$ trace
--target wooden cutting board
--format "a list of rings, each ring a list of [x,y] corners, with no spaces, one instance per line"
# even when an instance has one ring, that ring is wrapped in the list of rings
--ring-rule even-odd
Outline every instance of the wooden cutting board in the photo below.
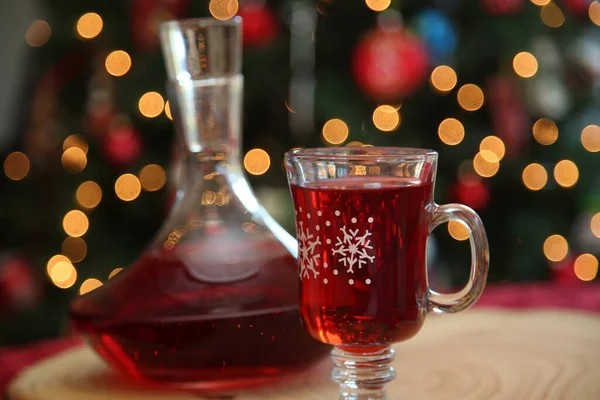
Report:
[[[396,345],[397,356],[395,363],[398,378],[388,386],[389,399],[456,399],[467,400],[471,399],[544,400],[560,399],[595,400],[600,399],[600,316],[575,312],[540,311],[530,312],[482,310],[478,309],[455,315],[429,317],[422,331],[412,340]],[[208,398],[196,393],[162,392],[141,388],[124,381],[111,371],[95,353],[84,347],[71,350],[45,360],[27,369],[8,387],[8,399],[15,400],[196,400]],[[241,400],[337,399],[337,388],[329,379],[330,362],[325,362],[290,382],[277,386],[266,387],[258,392],[236,393],[222,398]]]

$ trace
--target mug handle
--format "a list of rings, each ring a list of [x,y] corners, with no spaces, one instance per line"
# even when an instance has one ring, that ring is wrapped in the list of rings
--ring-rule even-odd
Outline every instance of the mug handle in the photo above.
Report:
[[[442,223],[457,220],[464,223],[468,231],[471,251],[471,269],[468,282],[462,290],[449,294],[438,293],[428,288],[428,311],[436,313],[455,313],[468,309],[478,300],[485,286],[489,267],[489,248],[486,233],[481,220],[477,213],[467,206],[460,204],[447,204],[445,205],[434,205],[433,218],[429,228],[430,232]]]

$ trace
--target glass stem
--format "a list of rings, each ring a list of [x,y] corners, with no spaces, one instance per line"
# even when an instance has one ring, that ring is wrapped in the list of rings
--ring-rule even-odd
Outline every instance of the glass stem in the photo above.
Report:
[[[339,384],[340,390],[340,400],[380,400],[387,399],[385,385],[394,379],[395,375],[395,371],[391,364],[395,356],[395,351],[390,347],[377,352],[361,353],[348,352],[336,347],[331,353],[331,356],[335,365],[332,371],[332,379]]]

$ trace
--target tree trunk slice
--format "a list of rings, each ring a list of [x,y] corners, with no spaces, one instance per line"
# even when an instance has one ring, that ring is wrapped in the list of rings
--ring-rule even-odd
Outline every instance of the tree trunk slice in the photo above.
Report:
[[[389,399],[486,399],[545,399],[600,399],[600,316],[574,312],[540,311],[530,312],[473,310],[462,314],[446,316],[430,316],[423,329],[414,339],[395,345],[397,378],[388,387]],[[66,351],[28,368],[8,387],[9,400],[196,400],[208,398],[200,394],[180,392],[161,392],[154,389],[141,388],[125,381],[110,370],[92,350],[84,347]],[[224,398],[242,400],[337,399],[337,388],[329,379],[330,361],[326,362],[283,384],[263,388],[259,391],[235,394]]]

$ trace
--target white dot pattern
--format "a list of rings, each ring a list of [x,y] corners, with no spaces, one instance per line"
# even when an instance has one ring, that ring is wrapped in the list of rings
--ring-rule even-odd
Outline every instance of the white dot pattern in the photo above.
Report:
[[[357,219],[356,218],[352,218],[351,221],[352,223],[356,223],[357,221]]]
[[[328,284],[328,280],[326,277],[323,281],[324,284]]]
[[[339,210],[336,210],[335,213],[336,216],[340,216],[340,214],[341,214]]]
[[[326,221],[326,226],[328,226],[328,228],[331,224],[331,222],[330,221]]]
[[[354,280],[353,279],[349,279],[348,283],[351,285],[355,284],[354,283]]]
[[[310,219],[311,218],[311,214],[309,213],[307,213],[307,219]]]
[[[322,212],[320,211],[318,211],[317,214],[318,216],[322,216]]]
[[[334,275],[338,275],[338,270],[336,269],[333,270]]]
[[[369,223],[373,223],[374,220],[373,217],[369,217],[368,220]]]
[[[366,279],[365,283],[368,285],[372,284],[371,283],[371,280],[370,279]]]

